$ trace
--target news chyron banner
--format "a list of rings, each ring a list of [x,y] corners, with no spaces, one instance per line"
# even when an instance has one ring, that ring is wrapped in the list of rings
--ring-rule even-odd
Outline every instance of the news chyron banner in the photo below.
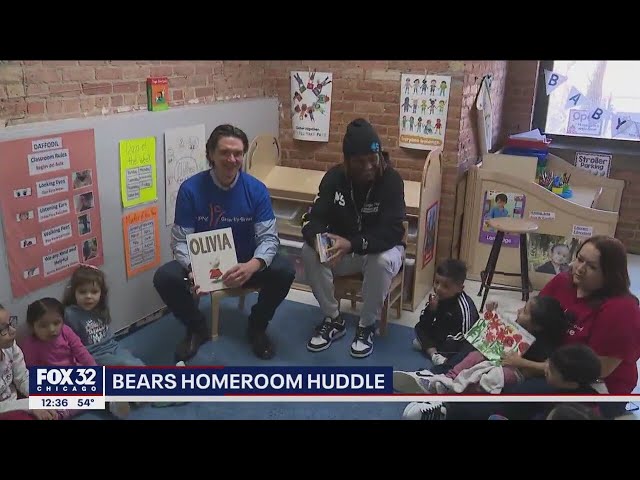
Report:
[[[199,366],[195,367],[30,367],[29,409],[104,409],[106,401],[165,401],[170,402],[201,401],[289,401],[302,398],[312,401],[330,397],[337,398],[393,395],[393,368],[389,367],[234,367]]]

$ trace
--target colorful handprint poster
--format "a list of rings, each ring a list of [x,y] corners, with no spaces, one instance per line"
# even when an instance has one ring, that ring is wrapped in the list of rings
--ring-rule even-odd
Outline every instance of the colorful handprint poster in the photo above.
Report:
[[[291,72],[291,107],[293,138],[299,140],[322,142],[329,142],[329,133],[332,89],[332,73],[309,71],[303,72]]]
[[[445,135],[449,103],[451,80],[451,76],[415,74],[402,74],[401,79],[399,128],[400,127],[399,146],[422,150],[431,150],[443,146]]]

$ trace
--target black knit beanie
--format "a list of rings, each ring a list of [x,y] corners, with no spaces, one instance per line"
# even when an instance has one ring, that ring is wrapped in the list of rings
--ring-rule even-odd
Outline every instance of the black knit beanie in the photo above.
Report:
[[[363,118],[354,119],[348,126],[343,141],[343,153],[346,158],[356,155],[361,155],[381,152],[382,150],[379,137],[371,124]]]

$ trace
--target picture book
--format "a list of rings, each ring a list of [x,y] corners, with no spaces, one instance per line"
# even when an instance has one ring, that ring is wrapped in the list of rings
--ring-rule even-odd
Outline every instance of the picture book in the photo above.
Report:
[[[330,254],[326,251],[332,246],[332,242],[330,238],[326,233],[318,233],[316,236],[318,252],[321,263],[325,263],[330,257]]]
[[[535,341],[535,337],[514,321],[501,318],[496,312],[486,311],[483,317],[481,317],[465,335],[466,340],[474,346],[478,351],[484,355],[487,360],[498,362],[506,354],[514,351],[520,355],[524,354],[533,343]]]
[[[187,242],[195,285],[199,286],[201,292],[210,292],[230,288],[225,286],[221,279],[225,272],[238,263],[233,235],[231,227],[203,232],[187,234]]]
[[[147,89],[148,111],[158,111],[167,110],[169,107],[169,97],[168,93],[169,87],[167,77],[149,77],[147,80]]]

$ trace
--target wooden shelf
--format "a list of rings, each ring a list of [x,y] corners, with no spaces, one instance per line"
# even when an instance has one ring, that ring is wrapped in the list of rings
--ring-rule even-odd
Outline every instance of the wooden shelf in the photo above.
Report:
[[[302,239],[301,226],[293,225],[285,220],[277,219],[276,223],[279,234],[290,236]]]

